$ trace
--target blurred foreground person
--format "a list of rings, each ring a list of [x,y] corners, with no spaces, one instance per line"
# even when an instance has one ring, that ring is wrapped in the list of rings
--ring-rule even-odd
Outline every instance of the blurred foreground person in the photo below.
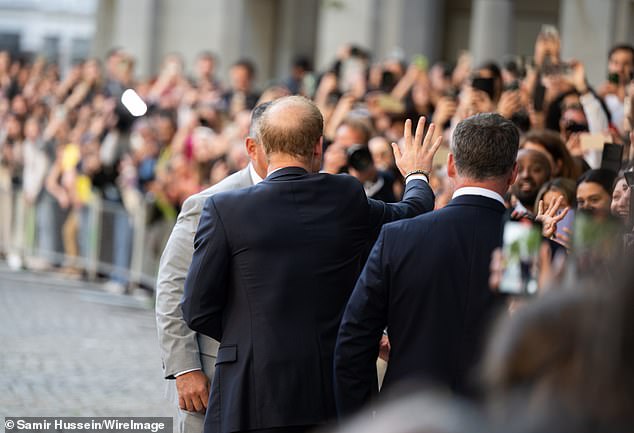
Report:
[[[161,347],[164,373],[166,379],[175,379],[175,385],[178,396],[173,398],[174,391],[172,383],[168,384],[168,394],[171,399],[178,400],[178,431],[182,433],[189,432],[202,432],[205,412],[209,395],[209,385],[212,380],[218,347],[218,342],[207,336],[195,332],[188,328],[183,318],[179,303],[183,294],[185,281],[194,250],[194,236],[206,198],[217,193],[247,187],[260,182],[266,175],[267,165],[259,135],[259,121],[268,104],[261,104],[253,110],[250,131],[245,143],[251,162],[246,168],[226,178],[218,184],[188,198],[184,204],[162,255],[157,279],[156,312],[159,341]]]
[[[633,257],[629,254],[620,266],[610,263],[613,272],[586,279],[574,278],[563,286],[553,287],[543,296],[526,304],[512,315],[504,317],[495,328],[485,360],[484,376],[492,415],[497,423],[507,427],[498,431],[513,432],[630,432],[634,430],[634,323],[631,312],[634,307],[634,275],[631,265]]]
[[[452,201],[444,209],[409,220],[388,225],[383,228],[347,305],[339,331],[335,355],[335,390],[339,416],[347,415],[361,408],[377,390],[375,363],[383,330],[387,328],[391,349],[387,370],[381,391],[389,389],[397,383],[414,379],[424,380],[462,394],[471,395],[474,391],[469,381],[469,376],[480,355],[485,330],[491,316],[500,303],[500,298],[488,289],[489,263],[492,251],[501,244],[505,208],[502,196],[514,182],[517,171],[515,162],[519,143],[519,132],[513,123],[496,114],[480,114],[463,120],[455,129],[448,162],[448,174],[456,186]]]
[[[254,187],[213,195],[206,202],[195,239],[193,260],[185,284],[185,293],[181,304],[185,320],[191,329],[220,341],[204,429],[205,433],[224,433],[240,431],[273,432],[303,432],[334,417],[335,407],[332,385],[332,368],[335,339],[343,310],[359,273],[364,253],[383,223],[418,215],[434,208],[434,196],[425,179],[440,141],[432,142],[434,125],[423,141],[424,119],[420,120],[413,140],[409,120],[405,130],[406,142],[402,152],[394,145],[397,163],[408,179],[403,201],[390,205],[367,198],[362,185],[351,176],[317,173],[321,165],[323,118],[316,105],[303,97],[291,96],[274,100],[261,118],[261,138],[269,165],[266,179]]]
[[[351,418],[336,429],[333,433],[468,433],[482,433],[490,431],[486,420],[482,413],[468,403],[442,393],[416,391],[405,393],[400,397],[380,405],[370,407],[356,417]],[[374,417],[370,416],[370,412],[377,412]]]

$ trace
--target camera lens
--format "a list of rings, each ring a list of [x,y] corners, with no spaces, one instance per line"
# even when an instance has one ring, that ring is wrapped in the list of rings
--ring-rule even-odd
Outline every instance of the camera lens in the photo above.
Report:
[[[348,152],[348,166],[360,172],[364,172],[373,165],[372,155],[371,154],[368,147],[358,145],[350,148]]]

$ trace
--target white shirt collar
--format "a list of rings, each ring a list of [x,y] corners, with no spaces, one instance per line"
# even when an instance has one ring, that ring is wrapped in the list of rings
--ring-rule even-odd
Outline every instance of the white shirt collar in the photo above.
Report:
[[[263,180],[258,174],[253,166],[253,164],[251,163],[249,163],[249,171],[251,178],[252,181],[254,185],[257,184]]]
[[[494,191],[485,188],[477,187],[463,187],[456,190],[453,195],[452,199],[456,199],[454,198],[465,195],[475,195],[482,196],[493,199],[499,202],[503,205],[505,204],[503,197],[498,193]]]
[[[364,185],[364,189],[367,197],[372,197],[383,188],[385,182],[383,178],[384,177],[378,176],[376,181],[375,182],[369,181],[365,182]]]

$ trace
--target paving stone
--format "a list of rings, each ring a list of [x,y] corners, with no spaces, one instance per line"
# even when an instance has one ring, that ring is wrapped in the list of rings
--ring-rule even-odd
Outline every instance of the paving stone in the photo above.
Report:
[[[153,311],[148,303],[137,302],[126,296],[102,293],[97,285],[68,282],[55,276],[13,271],[0,267],[0,416],[174,416],[174,407],[163,398],[165,384],[163,379]]]

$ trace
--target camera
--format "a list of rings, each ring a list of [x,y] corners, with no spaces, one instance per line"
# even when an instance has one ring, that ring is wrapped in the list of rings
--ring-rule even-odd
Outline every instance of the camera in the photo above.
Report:
[[[589,132],[589,129],[587,124],[583,124],[572,121],[568,121],[565,125],[565,131],[569,134],[576,133]]]
[[[479,90],[485,92],[493,101],[495,98],[495,82],[493,78],[472,77],[471,85],[474,89]]]
[[[607,78],[609,82],[613,84],[618,85],[620,84],[620,78],[618,73],[609,73]]]
[[[519,80],[513,80],[513,81],[504,86],[504,91],[516,91],[520,89],[520,84]]]
[[[569,74],[572,70],[572,66],[570,64],[561,62],[562,63],[553,63],[550,59],[550,57],[548,57],[544,60],[544,64],[542,66],[542,71],[543,75],[547,76],[556,75],[565,75]]]
[[[373,159],[368,146],[356,145],[348,148],[348,167],[362,173],[366,171],[374,165]]]

